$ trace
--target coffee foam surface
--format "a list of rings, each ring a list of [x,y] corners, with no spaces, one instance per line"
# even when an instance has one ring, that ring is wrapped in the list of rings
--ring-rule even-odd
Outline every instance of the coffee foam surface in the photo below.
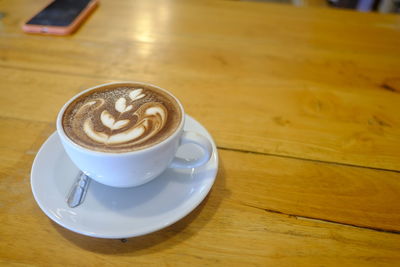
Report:
[[[142,87],[122,86],[114,88],[101,88],[85,94],[79,97],[70,104],[65,111],[63,117],[63,127],[66,133],[75,143],[93,150],[108,152],[123,152],[132,151],[145,148],[160,142],[165,139],[173,133],[179,125],[182,115],[178,103],[168,94],[158,89]]]

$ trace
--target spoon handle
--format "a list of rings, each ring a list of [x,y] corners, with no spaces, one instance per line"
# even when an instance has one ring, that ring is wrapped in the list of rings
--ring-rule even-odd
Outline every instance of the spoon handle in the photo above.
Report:
[[[77,178],[71,188],[68,194],[66,199],[67,203],[70,208],[74,208],[80,205],[84,201],[90,181],[91,180],[88,176],[81,172],[80,171]]]

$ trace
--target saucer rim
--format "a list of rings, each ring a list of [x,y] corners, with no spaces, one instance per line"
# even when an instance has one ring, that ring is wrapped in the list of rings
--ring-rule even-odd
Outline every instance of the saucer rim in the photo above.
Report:
[[[73,232],[87,236],[98,238],[111,239],[119,239],[137,237],[158,231],[167,227],[179,221],[190,213],[200,205],[209,193],[213,185],[214,185],[218,170],[219,162],[219,157],[216,145],[211,135],[204,126],[192,117],[186,114],[185,115],[185,123],[184,128],[189,121],[195,124],[198,124],[206,134],[206,138],[211,142],[213,148],[213,152],[210,160],[214,160],[215,168],[210,169],[207,178],[212,177],[212,180],[206,181],[202,184],[207,186],[191,200],[191,205],[183,206],[184,210],[181,210],[178,215],[169,220],[167,220],[163,223],[154,227],[149,227],[142,231],[136,231],[134,230],[126,234],[112,234],[108,232],[104,233],[96,232],[90,232],[72,227],[54,216],[49,208],[41,201],[39,196],[37,195],[39,191],[35,188],[34,177],[38,177],[40,173],[38,162],[45,152],[51,145],[50,143],[55,141],[56,138],[60,139],[56,130],[51,134],[41,146],[33,162],[30,177],[31,188],[35,201],[43,212],[53,221],[59,225]]]

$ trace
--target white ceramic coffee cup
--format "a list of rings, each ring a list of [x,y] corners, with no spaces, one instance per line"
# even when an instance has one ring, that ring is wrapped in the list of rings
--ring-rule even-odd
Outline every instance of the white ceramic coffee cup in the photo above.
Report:
[[[178,99],[166,90],[156,86],[144,83],[136,82],[119,82],[124,85],[131,83],[136,86],[139,85],[154,87],[167,93],[175,99],[181,111],[182,117],[178,127],[171,135],[161,142],[144,149],[121,153],[105,152],[95,151],[81,146],[72,141],[66,134],[62,125],[62,117],[67,107],[78,97],[86,92],[117,83],[110,83],[104,84],[87,89],[71,98],[62,108],[57,117],[57,131],[66,152],[69,157],[79,169],[90,177],[98,182],[109,186],[118,187],[132,187],[141,185],[150,181],[161,174],[167,167],[178,168],[195,168],[203,165],[209,161],[213,151],[212,145],[208,139],[198,133],[185,131],[183,130],[185,117],[184,109]],[[203,150],[203,154],[201,158],[189,162],[175,157],[177,151],[179,146],[188,143],[195,144]]]

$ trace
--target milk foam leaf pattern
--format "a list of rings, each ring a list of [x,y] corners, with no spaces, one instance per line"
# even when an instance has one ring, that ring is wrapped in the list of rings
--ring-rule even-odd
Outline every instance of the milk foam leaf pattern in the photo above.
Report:
[[[125,126],[129,123],[129,120],[126,119],[124,120],[115,121],[115,118],[106,110],[104,110],[101,114],[100,118],[103,125],[107,127],[112,130],[116,130],[121,128]]]
[[[131,105],[126,106],[126,99],[123,97],[122,97],[118,99],[115,104],[115,108],[118,112],[123,113],[129,111],[134,107]]]
[[[88,137],[97,142],[109,145],[116,145],[130,142],[130,144],[141,143],[149,139],[158,133],[165,125],[167,117],[167,110],[162,104],[154,102],[149,103],[145,103],[136,110],[133,115],[137,118],[137,122],[129,128],[121,132],[113,133],[109,135],[105,134],[106,133],[96,131],[90,118],[87,119],[84,123],[84,131]],[[115,120],[108,111],[104,110],[101,115],[101,120],[103,124],[111,129],[119,127],[119,122],[115,123]],[[129,121],[124,125],[128,124]]]
[[[81,106],[77,112],[77,115],[87,113],[89,108],[92,108],[97,109],[102,106],[104,105],[105,101],[102,99],[96,99],[92,101],[90,101]]]
[[[88,137],[95,142],[116,146],[122,145],[128,142],[130,145],[144,142],[160,132],[166,123],[168,111],[163,104],[156,102],[148,102],[140,104],[134,112],[127,117],[124,115],[124,119],[119,120],[118,118],[124,113],[133,110],[133,104],[127,104],[127,98],[121,97],[115,101],[114,106],[115,110],[120,114],[116,117],[106,109],[104,109],[105,100],[96,100],[91,102],[89,106],[93,106],[90,112],[91,112],[93,116],[86,119],[83,124],[83,130]],[[143,92],[143,89],[136,89],[129,92],[128,96],[132,102],[131,103],[146,96]],[[93,123],[94,116],[98,116],[100,110],[100,120],[103,126],[109,128],[112,132],[104,132],[96,128]],[[87,109],[85,107],[82,112]]]
[[[95,131],[94,128],[92,121],[89,119],[87,119],[84,123],[83,128],[84,132],[93,140],[100,143],[106,143],[107,140],[109,136],[104,133]]]
[[[112,130],[117,130],[126,126],[130,121],[126,119],[124,120],[120,120],[114,123]]]
[[[115,118],[106,110],[104,110],[101,114],[100,118],[103,125],[111,129],[112,129],[115,122]]]
[[[142,94],[143,89],[136,89],[132,91],[129,94],[129,96],[133,102],[134,101],[142,98],[146,95],[144,94]]]

